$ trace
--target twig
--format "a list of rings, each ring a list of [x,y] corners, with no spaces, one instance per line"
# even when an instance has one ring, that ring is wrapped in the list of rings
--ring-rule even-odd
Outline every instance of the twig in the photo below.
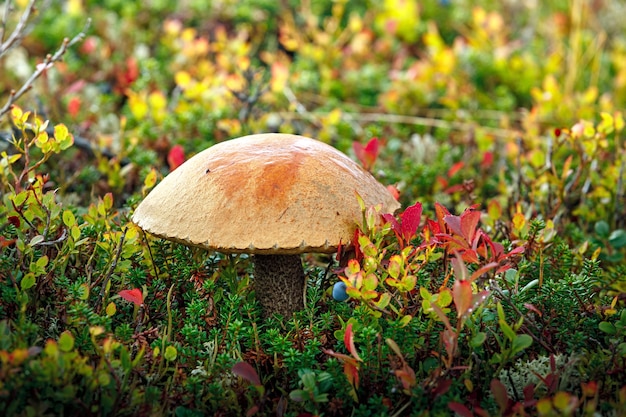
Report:
[[[107,285],[116,267],[122,252],[127,230],[128,229],[124,228],[117,247],[116,252],[103,281],[100,293],[100,299],[103,300],[105,295]],[[92,285],[92,288],[95,284],[95,281]]]
[[[48,241],[44,241],[40,242],[33,246],[52,246],[62,242],[67,239],[68,235],[67,230],[67,228],[63,228],[63,229],[62,233],[60,237],[54,240]]]
[[[31,89],[34,82],[36,80],[49,68],[56,62],[59,61],[70,47],[84,39],[91,24],[91,19],[88,19],[82,31],[80,32],[70,40],[69,38],[65,38],[57,51],[52,55],[47,55],[43,63],[37,65],[35,70],[24,84],[17,91],[13,90],[11,91],[5,105],[0,110],[0,117],[7,113],[14,102]]]
[[[375,122],[426,126],[438,128],[442,128],[463,131],[469,131],[477,129],[477,125],[473,123],[452,121],[423,117],[397,114],[375,113],[364,113],[342,112],[341,116],[353,121],[362,123]],[[276,114],[281,117],[288,120],[303,119],[314,121],[318,118],[329,116],[327,112],[307,112],[298,107],[296,112],[280,112]],[[479,126],[483,131],[498,137],[510,138],[514,135],[518,134],[517,130]]]
[[[10,8],[10,0],[5,0],[5,9],[0,30],[0,40],[2,43],[0,46],[0,57],[1,57],[14,46],[20,42],[21,38],[32,13],[35,11],[35,2],[38,0],[30,0],[20,19],[8,39],[4,42],[4,37],[6,29],[6,23]]]

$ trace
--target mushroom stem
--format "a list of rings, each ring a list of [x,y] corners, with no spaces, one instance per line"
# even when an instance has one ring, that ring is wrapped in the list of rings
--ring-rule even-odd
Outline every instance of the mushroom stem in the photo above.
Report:
[[[254,260],[255,268],[254,286],[257,299],[261,305],[265,317],[271,317],[274,313],[279,314],[289,320],[293,313],[304,308],[304,295],[305,281],[304,272],[300,255],[257,255]]]

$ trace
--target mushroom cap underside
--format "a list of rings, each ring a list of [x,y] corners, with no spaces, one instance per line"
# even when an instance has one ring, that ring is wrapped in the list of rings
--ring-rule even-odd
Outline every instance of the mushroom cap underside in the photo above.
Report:
[[[367,206],[382,204],[383,212],[393,212],[400,206],[388,190],[371,175],[343,153],[322,142],[301,136],[284,134],[257,134],[219,143],[195,155],[164,178],[139,205],[131,220],[144,230],[159,237],[226,253],[293,254],[311,252],[333,253],[340,243],[349,244],[362,215],[356,194],[360,195]]]

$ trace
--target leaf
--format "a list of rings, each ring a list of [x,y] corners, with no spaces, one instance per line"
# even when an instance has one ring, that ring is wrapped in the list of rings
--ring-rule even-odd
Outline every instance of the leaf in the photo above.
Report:
[[[396,219],[393,214],[385,213],[383,215],[382,213],[382,218],[391,225],[391,229],[397,233],[397,234],[401,233],[401,229],[400,225]]]
[[[62,215],[63,223],[68,227],[74,226],[76,222],[75,217],[71,210],[67,209],[69,210],[64,210],[63,214]]]
[[[533,341],[531,336],[526,334],[522,334],[520,335],[516,335],[516,336],[513,340],[512,348],[512,352],[514,355],[518,353],[531,346]]]
[[[173,171],[185,162],[185,155],[183,147],[180,145],[175,145],[169,150],[167,157],[167,161],[169,166],[170,172]]]
[[[615,335],[617,331],[615,326],[611,323],[609,322],[603,321],[601,322],[600,322],[598,326],[601,331],[607,334],[611,335]]]
[[[482,332],[480,332],[473,336],[469,343],[471,347],[476,348],[480,346],[485,342],[487,338],[486,333]]]
[[[495,400],[499,407],[501,412],[503,413],[506,411],[509,400],[507,391],[505,386],[500,380],[496,379],[492,379],[490,386],[491,391]]]
[[[369,171],[372,169],[375,162],[378,156],[380,148],[378,138],[374,137],[364,146],[359,142],[353,142],[353,149],[357,158],[365,170]]]
[[[473,240],[478,224],[481,215],[480,211],[467,209],[461,216],[461,223],[462,235],[469,243]]]
[[[176,359],[177,355],[177,349],[173,346],[169,345],[171,346],[167,346],[165,350],[164,357],[167,361],[173,361]]]
[[[54,127],[54,135],[55,139],[59,144],[60,149],[63,150],[67,149],[72,146],[74,142],[74,138],[69,132],[68,128],[63,124],[59,124]]]
[[[504,320],[499,320],[498,322],[503,333],[510,341],[514,341],[516,337],[517,336],[515,332],[508,323]]]
[[[388,266],[388,272],[391,277],[395,279],[398,279],[402,271],[402,258],[398,255],[394,255],[390,258]]]
[[[141,290],[137,288],[130,290],[123,290],[118,293],[118,295],[122,298],[139,306],[144,303],[143,302],[143,295]]]
[[[463,161],[459,161],[451,166],[447,173],[447,177],[450,178],[451,178],[459,171],[464,167],[464,163]]]
[[[25,274],[20,283],[20,286],[23,291],[27,290],[33,287],[36,283],[36,279],[34,273],[30,272],[30,273]]]
[[[256,386],[262,385],[260,378],[257,372],[249,363],[245,362],[239,362],[232,366],[232,372],[236,375],[248,381],[252,384]]]
[[[152,168],[144,180],[144,190],[151,189],[156,184],[157,178],[157,173],[156,169]]]
[[[462,417],[474,417],[474,415],[471,410],[466,407],[466,406],[462,404],[457,402],[452,401],[448,403],[448,408],[455,413]]]
[[[621,229],[617,229],[619,230],[615,230],[610,234],[608,239],[611,246],[616,249],[620,249],[624,247],[626,247],[626,232]]]
[[[114,302],[110,302],[107,306],[105,310],[107,316],[112,317],[116,312],[116,306]]]
[[[408,207],[404,211],[400,216],[401,222],[401,234],[404,240],[407,244],[416,234],[421,220],[422,210],[422,203],[417,202],[413,205]]]
[[[452,293],[455,306],[457,310],[457,318],[460,318],[466,314],[470,309],[472,305],[473,297],[472,287],[470,282],[466,280],[456,280],[453,285]]]
[[[59,349],[63,352],[69,352],[73,349],[75,340],[73,336],[70,332],[66,330],[67,331],[62,332],[58,340],[58,345]]]
[[[361,361],[361,358],[359,356],[354,343],[354,335],[352,329],[352,323],[348,323],[344,335],[344,344],[349,353],[358,361]]]

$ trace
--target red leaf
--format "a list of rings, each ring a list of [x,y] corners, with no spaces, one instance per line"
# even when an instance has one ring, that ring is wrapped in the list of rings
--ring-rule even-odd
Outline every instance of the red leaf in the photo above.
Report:
[[[508,395],[506,388],[502,382],[497,379],[492,379],[490,385],[491,391],[502,413],[506,411],[508,404],[509,400]]]
[[[463,191],[464,189],[464,185],[462,184],[456,184],[445,189],[444,192],[447,194],[452,194]]]
[[[178,167],[185,161],[185,156],[183,147],[180,145],[174,145],[170,150],[168,154],[167,159],[169,165],[170,171],[174,171]]]
[[[379,152],[379,142],[378,138],[374,137],[364,146],[359,142],[353,142],[353,149],[357,158],[358,158],[362,165],[364,169],[370,171],[374,164],[378,156]]]
[[[393,185],[387,185],[387,190],[391,193],[395,200],[399,200],[400,196],[400,193],[398,189]]]
[[[443,219],[445,223],[449,228],[452,232],[459,236],[463,236],[463,231],[461,227],[461,218],[458,216],[448,214],[443,217]]]
[[[118,293],[118,295],[122,298],[139,306],[144,303],[143,302],[143,295],[141,290],[137,288],[130,290],[123,290]]]
[[[256,386],[262,385],[259,375],[256,371],[251,365],[246,362],[239,362],[232,366],[232,372],[236,375],[248,381],[252,384]]]
[[[451,214],[446,207],[445,207],[439,203],[435,202],[435,211],[437,219],[440,229],[439,233],[443,233],[446,231],[445,222],[445,217],[450,215]]]
[[[352,331],[352,323],[348,323],[346,327],[345,333],[344,336],[344,343],[348,351],[357,361],[361,361],[361,358],[359,356],[354,343],[354,335]]]
[[[453,300],[457,310],[457,317],[459,318],[466,314],[471,307],[472,307],[473,295],[470,281],[458,279],[454,282],[452,292],[453,296]]]
[[[464,405],[460,403],[454,402],[449,402],[448,405],[449,409],[454,412],[463,417],[474,417],[474,415],[471,410],[470,410]]]
[[[464,164],[464,162],[460,161],[455,164],[448,170],[447,177],[450,178],[454,176],[459,170],[463,168]]]
[[[493,157],[493,152],[488,151],[483,154],[483,158],[480,164],[481,168],[486,169],[490,167],[493,163],[494,155]]]
[[[404,212],[400,215],[401,223],[401,233],[404,240],[407,244],[416,234],[417,230],[421,220],[422,210],[422,204],[417,201],[414,205],[407,207]]]
[[[15,216],[9,216],[7,220],[8,220],[9,223],[17,228],[19,228],[21,223],[19,217]]]
[[[78,114],[80,110],[81,106],[81,101],[79,97],[75,97],[71,98],[67,105],[67,108],[68,112],[72,118],[75,118]]]
[[[393,214],[385,213],[381,215],[386,222],[390,223],[392,230],[399,232],[401,231],[400,225],[396,219]]]
[[[524,307],[525,307],[531,311],[532,311],[538,315],[540,317],[542,317],[542,312],[538,309],[533,304],[529,303],[524,303]]]
[[[363,234],[359,228],[355,229],[354,235],[352,241],[352,247],[354,248],[356,261],[360,262],[363,258],[364,256],[359,244],[359,237]]]
[[[469,244],[472,241],[481,215],[480,211],[472,210],[466,210],[461,216],[461,222],[462,236],[466,238]]]

